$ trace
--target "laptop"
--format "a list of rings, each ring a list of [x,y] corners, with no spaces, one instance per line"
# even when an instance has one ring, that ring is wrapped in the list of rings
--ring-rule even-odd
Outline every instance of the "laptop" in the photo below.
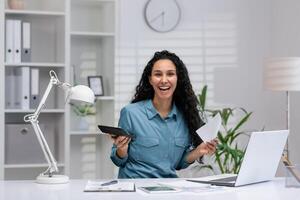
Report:
[[[245,185],[267,181],[272,180],[275,176],[275,174],[285,146],[289,132],[289,130],[277,130],[275,131],[271,131],[253,132],[251,135],[239,172],[237,175],[235,175],[223,178],[217,178],[213,176],[210,178],[206,177],[195,179],[187,180],[194,182],[203,183],[221,186],[226,186],[233,187]]]

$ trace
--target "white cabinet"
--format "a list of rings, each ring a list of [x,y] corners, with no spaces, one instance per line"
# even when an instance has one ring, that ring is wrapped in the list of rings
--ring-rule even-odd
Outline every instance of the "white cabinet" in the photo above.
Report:
[[[0,2],[0,28],[0,55],[0,111],[0,179],[33,179],[47,167],[46,161],[38,163],[31,159],[25,162],[23,157],[21,162],[14,162],[19,159],[7,154],[11,151],[14,140],[9,133],[13,124],[25,124],[23,120],[24,115],[34,112],[35,107],[23,108],[6,105],[10,91],[19,90],[20,86],[7,77],[22,67],[39,70],[39,96],[43,95],[49,81],[49,71],[53,70],[57,73],[60,80],[74,84],[81,84],[88,85],[87,76],[102,76],[104,96],[97,97],[95,104],[96,115],[89,118],[89,128],[83,131],[78,125],[80,119],[72,110],[69,105],[65,105],[65,94],[60,88],[53,88],[38,121],[46,127],[43,133],[53,139],[54,150],[53,154],[58,162],[59,170],[73,178],[112,178],[114,169],[109,157],[111,142],[107,137],[99,135],[96,124],[114,125],[115,104],[114,99],[115,39],[115,12],[117,1],[106,0],[24,0],[24,8],[18,10],[10,9],[6,0]],[[6,20],[17,20],[30,23],[30,40],[31,57],[29,62],[6,61]],[[15,151],[23,150],[16,145]],[[31,157],[29,151],[25,156]],[[17,137],[17,133],[12,137]]]

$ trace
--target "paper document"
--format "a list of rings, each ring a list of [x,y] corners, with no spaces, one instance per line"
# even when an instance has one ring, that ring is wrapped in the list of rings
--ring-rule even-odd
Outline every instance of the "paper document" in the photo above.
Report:
[[[180,189],[193,188],[197,188],[206,187],[210,185],[208,184],[197,183],[185,180],[174,180],[176,181],[161,182],[158,184],[165,185],[173,187]]]
[[[85,187],[84,192],[135,192],[135,185],[133,182],[123,181],[117,181],[117,183],[113,184],[106,184],[109,182],[105,181],[94,181],[88,180],[88,181]]]
[[[224,190],[224,187],[217,186],[213,186],[209,184],[198,183],[185,180],[174,180],[176,181],[160,182],[161,185],[164,185],[175,188],[182,192],[203,193],[206,192],[218,191],[220,191]]]
[[[221,117],[219,113],[218,114],[208,121],[205,125],[201,127],[196,131],[199,136],[204,142],[208,142],[217,137],[217,134],[221,126]]]

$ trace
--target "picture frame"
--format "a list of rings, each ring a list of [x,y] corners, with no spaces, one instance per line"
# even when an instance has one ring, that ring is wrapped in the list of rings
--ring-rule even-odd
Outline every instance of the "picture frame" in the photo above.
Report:
[[[90,88],[91,88],[95,95],[96,96],[104,96],[103,81],[103,80],[102,76],[98,75],[100,76],[88,76],[88,84]]]

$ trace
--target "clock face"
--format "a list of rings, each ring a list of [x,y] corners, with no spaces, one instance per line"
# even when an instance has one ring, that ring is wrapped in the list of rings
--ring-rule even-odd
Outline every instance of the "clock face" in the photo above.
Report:
[[[148,26],[153,30],[159,32],[168,32],[174,29],[178,24],[180,20],[181,16],[181,11],[179,6],[176,0],[149,0],[145,6],[144,14],[145,20]]]

